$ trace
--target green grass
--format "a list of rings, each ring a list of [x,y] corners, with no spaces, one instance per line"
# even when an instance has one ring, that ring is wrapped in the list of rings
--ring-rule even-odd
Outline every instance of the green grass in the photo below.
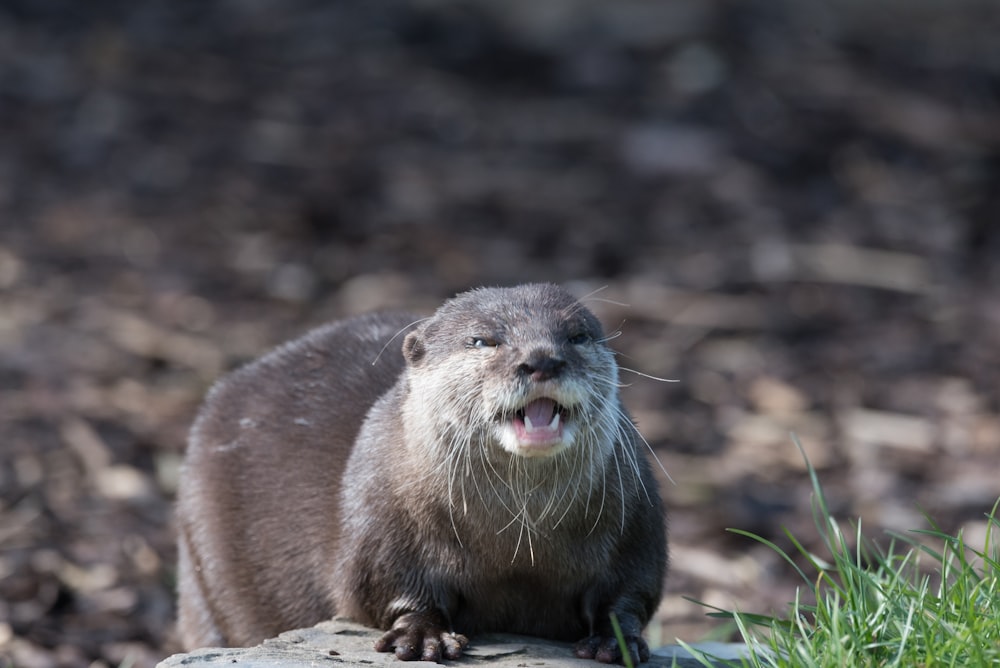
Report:
[[[859,520],[848,532],[832,517],[817,476],[807,461],[813,489],[813,515],[825,556],[812,553],[791,532],[784,531],[794,548],[791,554],[766,539],[738,529],[734,532],[769,546],[785,559],[804,581],[786,616],[778,617],[720,610],[711,616],[731,619],[748,645],[749,657],[737,665],[759,667],[873,668],[877,667],[1000,666],[1000,550],[993,533],[1000,530],[999,500],[987,516],[988,528],[984,546],[967,546],[961,535],[946,534],[928,517],[930,529],[913,530],[910,536],[893,535],[885,550],[863,537]],[[796,565],[795,554],[805,566]]]

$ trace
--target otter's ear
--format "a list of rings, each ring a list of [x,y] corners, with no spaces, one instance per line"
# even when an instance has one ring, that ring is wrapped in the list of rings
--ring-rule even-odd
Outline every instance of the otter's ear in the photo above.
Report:
[[[419,364],[425,356],[426,350],[421,329],[409,332],[404,339],[402,350],[404,357],[409,364],[415,366]]]

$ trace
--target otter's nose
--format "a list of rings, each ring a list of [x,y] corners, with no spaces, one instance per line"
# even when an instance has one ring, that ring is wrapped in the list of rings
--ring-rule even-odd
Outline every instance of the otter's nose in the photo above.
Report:
[[[518,374],[524,376],[529,376],[533,380],[538,382],[552,379],[558,377],[566,365],[566,361],[562,359],[543,352],[536,351],[529,356],[528,360],[518,365],[517,370]]]

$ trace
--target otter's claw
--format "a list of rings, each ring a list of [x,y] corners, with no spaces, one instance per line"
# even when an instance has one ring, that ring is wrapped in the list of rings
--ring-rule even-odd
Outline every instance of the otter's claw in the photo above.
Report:
[[[375,650],[382,652],[394,652],[397,658],[404,660],[418,660],[440,662],[444,659],[454,660],[460,658],[469,640],[463,635],[454,633],[446,630],[430,615],[419,613],[408,613],[398,618],[391,629],[383,634],[375,644]]]
[[[602,663],[624,663],[619,644],[615,637],[607,637],[599,635],[594,635],[577,642],[574,647],[577,658],[592,659]],[[650,652],[647,644],[641,636],[625,636],[625,644],[634,665],[649,660]]]

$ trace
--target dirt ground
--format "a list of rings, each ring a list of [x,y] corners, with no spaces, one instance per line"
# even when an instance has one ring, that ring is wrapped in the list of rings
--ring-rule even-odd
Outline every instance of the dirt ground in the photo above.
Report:
[[[622,366],[677,383],[627,373],[626,401],[670,476],[662,487],[671,509],[673,564],[666,598],[651,633],[654,642],[698,639],[715,626],[689,598],[750,611],[780,610],[799,583],[775,554],[725,529],[745,528],[788,547],[782,526],[815,545],[805,465],[788,434],[798,433],[839,517],[861,517],[867,536],[926,527],[921,511],[982,545],[983,517],[1000,493],[1000,8],[993,0],[792,0],[750,3],[737,0],[523,0],[249,1],[245,2],[4,0],[0,19],[0,667],[150,666],[172,651],[174,549],[170,509],[186,432],[205,390],[219,374],[329,318],[392,305],[427,310],[467,286],[549,279],[585,295],[616,338]]]

